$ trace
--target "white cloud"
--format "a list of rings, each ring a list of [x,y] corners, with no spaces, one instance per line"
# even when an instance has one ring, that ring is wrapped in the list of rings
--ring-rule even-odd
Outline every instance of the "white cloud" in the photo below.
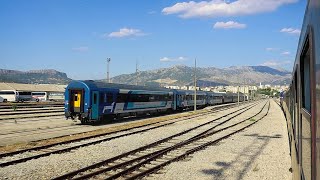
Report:
[[[149,11],[148,14],[156,14],[158,12],[151,10],[153,11]]]
[[[284,28],[279,31],[285,33],[291,34],[298,35],[302,32],[298,29],[290,28]]]
[[[284,61],[273,60],[269,60],[259,65],[266,66],[276,67],[279,66],[287,65],[291,63],[292,62],[288,60]]]
[[[71,49],[74,51],[81,52],[85,52],[89,50],[89,48],[85,46],[80,46],[82,47],[75,47]]]
[[[223,0],[213,0],[209,1],[203,1],[197,2],[193,1],[177,3],[173,6],[167,7],[162,10],[162,13],[166,15],[173,14],[178,14],[181,18],[204,17],[220,17],[231,16],[248,15],[266,12],[270,12],[275,10],[283,5],[297,2],[299,0],[238,0],[230,2]]]
[[[264,49],[267,51],[275,51],[280,50],[278,48],[274,48],[269,47],[269,48]]]
[[[292,53],[288,51],[285,51],[280,54],[285,55],[290,55]]]
[[[161,63],[162,62],[173,62],[184,61],[188,59],[185,57],[179,56],[181,57],[173,58],[166,57],[160,58]]]
[[[120,38],[124,37],[137,36],[142,36],[146,35],[146,34],[142,32],[142,31],[138,29],[128,28],[121,28],[120,30],[115,32],[111,32],[110,34],[104,34],[103,37]]]
[[[231,21],[227,21],[229,22],[216,22],[213,27],[216,29],[241,29],[246,28],[246,24],[242,24],[237,22]]]

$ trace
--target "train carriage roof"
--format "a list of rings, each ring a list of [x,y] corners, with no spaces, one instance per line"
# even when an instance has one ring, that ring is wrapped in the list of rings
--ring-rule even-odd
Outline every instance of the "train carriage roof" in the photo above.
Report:
[[[105,88],[114,89],[119,89],[136,90],[140,90],[157,91],[162,91],[171,92],[174,90],[170,89],[154,87],[140,86],[122,84],[108,83],[100,81],[86,80],[83,81],[72,81],[70,84],[84,83],[86,85],[90,88],[93,89],[107,89]]]
[[[194,94],[194,90],[176,90],[178,94]],[[204,91],[197,91],[197,94],[200,95],[205,95],[208,93]]]

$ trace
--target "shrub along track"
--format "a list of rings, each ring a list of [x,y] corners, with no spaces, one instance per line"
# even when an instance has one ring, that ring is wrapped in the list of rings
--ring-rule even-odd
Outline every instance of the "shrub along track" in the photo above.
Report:
[[[227,126],[223,127],[226,123],[234,119],[241,114],[242,114],[253,107],[250,107],[234,115],[230,116],[233,112],[225,116],[225,121],[221,117],[212,121],[216,121],[221,119],[222,121],[215,125],[210,127],[211,121],[187,130],[150,144],[128,152],[89,166],[80,169],[55,178],[56,179],[67,179],[71,178],[76,179],[100,178],[107,179],[115,179],[117,178],[132,179],[140,178],[157,170],[166,165],[183,158],[206,147],[216,143],[226,138],[251,126],[263,118],[269,113],[270,103],[266,102],[259,112],[249,117]],[[228,131],[226,135],[220,135],[218,133]],[[219,136],[213,140],[211,136],[218,134]],[[251,119],[257,116],[257,120]],[[223,126],[219,129],[215,129],[220,126]],[[266,113],[261,113],[264,109]]]
[[[211,111],[200,114],[196,114],[196,115],[168,120],[164,121],[156,122],[151,123],[129,128],[116,131],[99,134],[84,137],[45,145],[6,153],[0,154],[0,167],[3,167],[18,163],[19,163],[34,159],[51,155],[52,154],[56,154],[70,151],[81,147],[88,146],[118,138],[131,135],[170,125],[174,123],[183,121],[191,119],[205,115],[216,112],[217,111]],[[242,108],[209,122],[213,122],[224,117],[242,110],[254,107],[258,103],[254,103]],[[115,133],[120,133],[119,135],[115,135]]]

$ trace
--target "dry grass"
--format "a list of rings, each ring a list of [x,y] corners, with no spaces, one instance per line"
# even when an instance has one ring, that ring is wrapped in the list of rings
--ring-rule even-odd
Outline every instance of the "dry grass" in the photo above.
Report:
[[[115,132],[120,130],[124,130],[132,128],[155,123],[168,121],[174,119],[186,117],[190,117],[190,116],[208,112],[208,110],[198,110],[197,112],[193,112],[193,111],[176,114],[163,116],[161,117],[149,118],[145,120],[139,121],[137,122],[133,121],[123,124],[116,126],[111,127],[107,127],[92,131],[64,136],[55,138],[47,139],[36,141],[25,143],[18,143],[0,147],[0,152],[2,153],[15,151],[23,149],[33,148],[34,147],[48,145],[66,141],[78,139],[85,137],[88,137],[102,134]]]

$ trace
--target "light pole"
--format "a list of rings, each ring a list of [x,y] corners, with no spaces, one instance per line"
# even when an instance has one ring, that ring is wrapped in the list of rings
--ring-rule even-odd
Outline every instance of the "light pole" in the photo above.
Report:
[[[112,58],[107,58],[107,82],[110,83],[109,70],[109,66],[111,59]]]
[[[238,86],[238,107],[240,103],[240,94],[239,89],[240,91],[240,86]]]
[[[194,111],[195,113],[197,109],[195,108],[197,108],[196,105],[197,105],[196,102],[197,93],[196,86],[197,85],[196,82],[196,58],[195,60],[194,75],[194,88],[195,86],[194,95]]]
[[[136,85],[138,85],[138,77],[139,79],[138,72],[138,61],[136,59]]]

